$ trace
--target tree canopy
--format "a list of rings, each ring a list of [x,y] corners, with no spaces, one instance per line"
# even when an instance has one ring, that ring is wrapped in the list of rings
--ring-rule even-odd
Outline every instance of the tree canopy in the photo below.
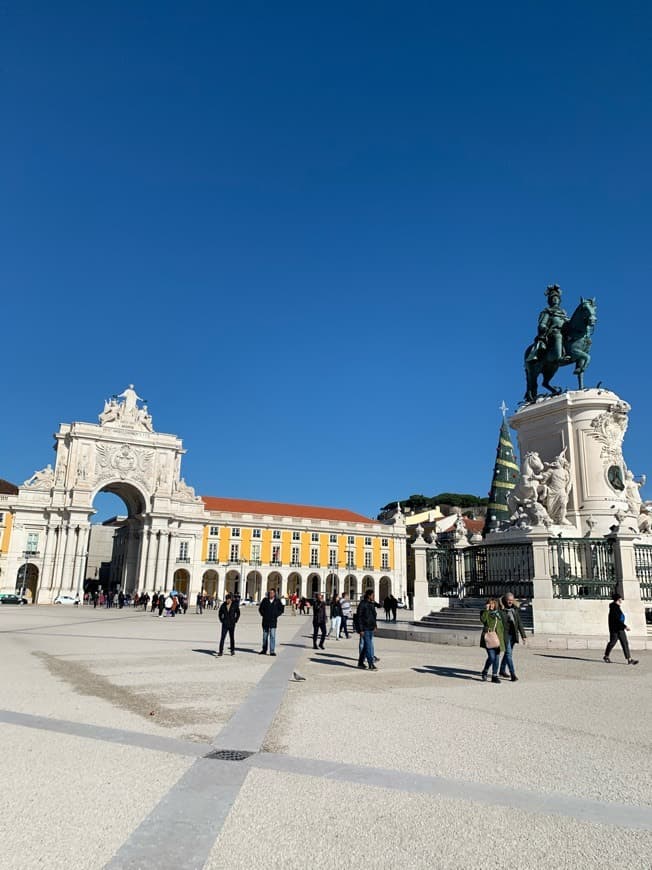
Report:
[[[430,497],[420,494],[413,494],[406,498],[399,500],[403,510],[409,510],[415,513],[432,509],[441,505],[449,505],[463,508],[467,507],[484,506],[488,505],[488,498],[482,498],[472,494],[443,492]],[[397,501],[393,501],[381,508],[381,513],[396,509]]]

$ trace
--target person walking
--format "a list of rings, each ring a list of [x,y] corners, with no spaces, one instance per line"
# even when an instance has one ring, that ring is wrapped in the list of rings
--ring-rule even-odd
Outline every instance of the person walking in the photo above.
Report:
[[[196,598],[196,613],[201,615],[203,613],[204,599],[203,592],[198,592]]]
[[[342,631],[348,640],[349,637],[347,621],[351,613],[351,603],[345,592],[343,593],[340,600],[340,604],[342,612],[341,621],[341,633]]]
[[[480,644],[487,652],[487,658],[481,676],[483,682],[487,680],[489,668],[492,667],[492,683],[500,683],[498,672],[500,656],[500,652],[504,650],[504,625],[498,602],[495,598],[491,598],[486,601],[485,609],[481,612],[480,617],[483,626]]]
[[[336,640],[339,640],[339,636],[342,616],[342,609],[339,596],[335,593],[332,598],[330,606],[331,630]]]
[[[391,607],[391,600],[389,595],[385,597],[383,602],[383,606],[385,613],[385,621],[388,622],[390,621]]]
[[[236,625],[240,617],[240,610],[237,604],[233,601],[233,597],[231,593],[227,593],[225,599],[218,612],[218,618],[221,625],[221,634],[217,656],[222,656],[226,635],[229,634],[230,646],[230,653],[233,657],[235,653],[234,633]]]
[[[321,633],[321,639],[318,647],[323,650],[326,636],[326,606],[321,593],[318,593],[315,598],[312,617],[313,627],[313,649],[317,649],[317,641],[318,633]]]
[[[515,600],[512,592],[508,592],[501,598],[503,609],[501,613],[504,630],[504,652],[500,667],[500,677],[507,678],[508,674],[507,668],[512,682],[517,681],[513,659],[513,646],[519,643],[519,637],[526,644],[526,635],[522,625],[519,609],[515,605]]]
[[[277,622],[279,617],[284,613],[284,607],[280,600],[276,597],[276,593],[274,589],[270,589],[267,596],[262,601],[259,607],[259,612],[262,617],[262,627],[263,631],[262,648],[259,654],[266,655],[269,641],[270,656],[276,656],[275,649]]]
[[[628,664],[637,665],[639,662],[631,657],[628,639],[625,633],[630,630],[626,623],[626,617],[621,608],[623,599],[621,595],[616,592],[609,607],[608,624],[610,637],[605,650],[603,661],[607,663],[611,663],[610,654],[617,642],[619,641]]]
[[[394,595],[390,593],[389,597],[390,603],[390,607],[392,618],[392,622],[395,623],[397,622],[397,617],[398,601]]]
[[[365,669],[364,659],[366,658],[369,670],[378,670],[375,664],[374,643],[374,633],[377,627],[376,608],[374,601],[374,590],[367,590],[364,594],[363,599],[358,606],[356,615],[357,619],[357,625],[360,637],[358,668]]]

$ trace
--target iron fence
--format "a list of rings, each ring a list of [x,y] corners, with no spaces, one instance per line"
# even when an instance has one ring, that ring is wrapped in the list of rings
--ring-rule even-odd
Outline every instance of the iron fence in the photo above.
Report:
[[[553,591],[553,598],[570,598],[607,599],[611,598],[616,588],[616,574],[613,542],[604,538],[596,539],[583,538],[579,539],[559,538],[549,540],[549,550]]]
[[[499,597],[511,591],[518,599],[531,599],[533,595],[534,568],[531,544],[515,543],[489,546],[483,545],[461,549],[449,548],[433,548],[427,552],[427,573],[429,596],[434,597]]]
[[[652,601],[652,545],[640,544],[634,544],[636,577],[639,581],[641,599],[645,601]]]

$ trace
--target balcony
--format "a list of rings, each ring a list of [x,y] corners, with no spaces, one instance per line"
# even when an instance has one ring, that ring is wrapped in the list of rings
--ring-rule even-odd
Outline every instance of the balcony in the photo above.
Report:
[[[40,551],[36,550],[27,550],[23,552],[23,554],[24,558],[28,558],[37,557],[40,555]]]
[[[210,557],[205,560],[206,563],[211,564],[218,564],[220,560],[216,557]]]
[[[180,556],[177,556],[176,561],[178,563],[190,563],[191,559],[187,556],[178,555]]]

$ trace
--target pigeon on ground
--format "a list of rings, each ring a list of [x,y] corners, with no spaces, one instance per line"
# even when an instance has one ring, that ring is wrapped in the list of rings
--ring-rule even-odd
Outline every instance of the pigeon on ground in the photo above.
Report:
[[[295,681],[305,681],[306,678],[296,671],[293,672],[293,677]]]

